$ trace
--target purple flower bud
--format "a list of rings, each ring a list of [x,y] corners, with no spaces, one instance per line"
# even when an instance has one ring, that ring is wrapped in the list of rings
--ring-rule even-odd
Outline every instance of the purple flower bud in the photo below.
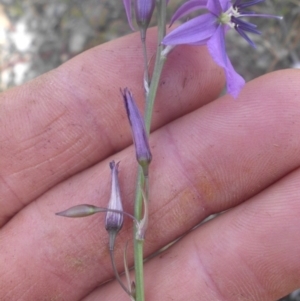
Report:
[[[142,167],[144,171],[145,175],[147,175],[147,169],[152,158],[149,145],[148,140],[147,134],[145,128],[144,120],[141,115],[136,104],[132,95],[128,88],[125,88],[124,91],[121,91],[123,97],[128,118],[131,126],[132,134],[136,152],[136,157],[138,162]]]
[[[119,163],[115,164],[114,160],[110,162],[110,166],[112,175],[111,188],[111,194],[108,206],[108,209],[123,211],[122,202],[121,200],[119,184],[118,179],[118,167]],[[106,230],[110,231],[111,230],[119,231],[122,227],[123,223],[123,214],[114,212],[110,212],[108,211],[106,215],[106,220],[105,224]]]
[[[115,164],[114,160],[110,162],[110,166],[112,174],[111,187],[111,194],[108,206],[108,209],[123,211],[122,200],[121,200],[119,184],[118,179],[118,164],[120,163]],[[108,232],[110,237],[109,242],[109,246],[110,250],[114,250],[114,244],[117,233],[120,231],[123,225],[123,214],[114,212],[110,212],[108,211],[106,215],[105,227]]]
[[[132,22],[131,4],[131,0],[123,0],[123,3],[125,8],[128,21],[129,24],[132,30],[134,30],[134,28]]]
[[[141,32],[143,40],[145,37],[145,33],[149,25],[155,6],[155,0],[127,0],[123,0],[123,3],[126,11],[128,22],[132,30],[134,30],[134,27],[132,23],[132,14],[131,10],[132,6],[132,1],[133,1],[134,5],[135,14],[135,18]]]
[[[155,6],[155,0],[135,0],[134,3],[135,13],[136,21],[139,27],[145,30],[148,26],[150,22]]]

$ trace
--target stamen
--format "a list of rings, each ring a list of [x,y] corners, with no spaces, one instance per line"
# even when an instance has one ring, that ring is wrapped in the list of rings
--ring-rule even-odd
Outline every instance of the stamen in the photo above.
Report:
[[[248,43],[254,48],[256,48],[256,46],[254,42],[248,37],[244,31],[240,28],[239,27],[237,24],[235,27],[235,29]]]
[[[252,6],[261,2],[263,2],[266,0],[252,0],[254,1],[250,1],[239,5],[239,10],[245,9],[246,8]]]
[[[243,26],[249,28],[257,28],[257,25],[254,24],[246,21],[244,21],[240,19],[233,16],[232,15],[231,22],[232,22],[240,26]]]
[[[243,21],[239,19],[232,17],[232,22],[236,24],[235,28],[237,28],[237,27],[242,30],[250,32],[255,34],[259,34],[260,36],[261,32],[255,28],[257,28],[257,26],[256,25],[248,22]]]

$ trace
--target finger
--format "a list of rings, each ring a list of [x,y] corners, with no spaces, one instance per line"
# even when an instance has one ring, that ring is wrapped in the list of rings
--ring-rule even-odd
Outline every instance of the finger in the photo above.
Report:
[[[298,169],[250,200],[205,224],[188,235],[171,248],[156,257],[145,265],[145,278],[146,300],[189,300],[193,301],[208,300],[242,300],[255,301],[259,300],[270,301],[278,300],[300,286],[300,263],[299,259],[300,245],[299,229],[300,195],[299,185],[300,179],[300,170]],[[118,283],[114,282],[101,287],[82,300],[84,301],[107,300],[124,300],[124,294]]]
[[[213,102],[202,108],[156,131],[151,138],[154,159],[150,175],[150,221],[145,244],[145,255],[148,255],[193,227],[210,214],[231,208],[259,192],[300,165],[298,129],[300,106],[297,95],[299,72],[286,71],[267,75],[248,84],[239,101],[224,98]],[[54,298],[54,293],[59,291],[66,300],[78,300],[100,283],[109,279],[112,275],[107,246],[107,238],[103,225],[103,217],[76,220],[58,219],[53,213],[81,203],[88,203],[100,206],[106,206],[109,195],[109,169],[107,160],[75,176],[53,189],[21,212],[2,229],[1,236],[5,247],[4,254],[13,254],[20,264],[12,268],[15,278],[6,276],[3,280],[3,286],[8,290],[20,283],[16,294],[35,283],[33,300],[41,294],[47,294]],[[120,177],[126,212],[132,212],[132,203],[135,183],[133,149],[129,148],[113,156],[115,160],[121,161]],[[118,264],[122,267],[122,250],[124,243],[132,235],[131,222],[127,222],[118,240],[116,255]],[[39,272],[29,271],[31,277],[21,280],[17,274],[17,269],[23,263],[34,265]],[[6,257],[3,261],[4,271],[13,265]],[[283,102],[281,92],[285,88],[285,102]],[[32,252],[32,248],[39,250],[38,256]],[[31,233],[32,237],[28,239],[24,233]],[[47,282],[47,290],[43,287],[42,282]],[[12,299],[18,299],[19,295],[14,295]]]
[[[78,56],[57,69],[29,83],[1,95],[0,128],[1,145],[0,152],[1,159],[0,164],[0,226],[4,224],[12,215],[35,198],[60,181],[131,144],[131,135],[119,89],[128,86],[141,106],[143,102],[143,92],[142,88],[143,68],[141,45],[139,35],[135,34],[92,49]],[[224,82],[222,73],[212,60],[205,48],[179,47],[169,56],[161,81],[160,88],[154,112],[153,130],[170,121],[214,99],[220,91]],[[154,56],[156,39],[155,29],[149,32],[149,56]],[[178,61],[178,57],[185,58]]]

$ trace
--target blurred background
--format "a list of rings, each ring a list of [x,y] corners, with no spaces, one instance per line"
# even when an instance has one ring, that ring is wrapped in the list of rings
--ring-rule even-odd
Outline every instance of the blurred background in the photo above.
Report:
[[[0,0],[0,92],[12,86],[19,85],[35,77],[56,67],[84,50],[126,34],[130,32],[121,0]],[[279,69],[300,67],[300,0],[267,0],[255,8],[259,12],[285,16],[282,22],[277,20],[260,18],[254,20],[262,32],[262,36],[251,36],[257,46],[257,50],[252,48],[234,31],[229,31],[227,38],[227,47],[234,66],[240,74],[248,80],[268,72]],[[183,0],[171,0],[168,6],[169,16],[173,13]]]
[[[131,32],[127,22],[122,0],[0,0],[0,92],[12,87],[23,83],[58,66],[83,51]],[[248,81],[258,76],[275,70],[287,68],[300,68],[300,0],[267,0],[255,8],[257,12],[284,16],[284,21],[261,18],[252,19],[262,32],[262,36],[251,35],[252,40],[256,43],[256,49],[251,48],[235,31],[230,31],[226,37],[228,53],[236,70]],[[179,0],[170,0],[168,7],[168,18],[174,12],[183,1]],[[280,300],[282,301],[300,301],[300,290]]]

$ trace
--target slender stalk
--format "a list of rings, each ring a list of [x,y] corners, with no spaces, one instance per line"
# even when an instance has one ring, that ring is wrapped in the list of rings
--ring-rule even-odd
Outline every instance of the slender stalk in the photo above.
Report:
[[[165,60],[166,59],[160,55],[163,49],[161,42],[165,35],[166,19],[166,0],[157,0],[158,22],[158,44],[157,48],[155,64],[153,74],[151,80],[149,92],[147,95],[147,99],[145,113],[145,122],[146,130],[149,136],[154,103],[161,74]],[[143,241],[134,239],[134,259],[135,269],[136,291],[136,301],[145,301],[144,286],[143,263]],[[148,200],[148,181],[145,182],[143,171],[139,166],[138,173],[136,189],[135,205],[134,214],[136,219],[140,221],[142,217],[142,209],[143,205],[142,192],[142,186],[146,194]],[[135,234],[137,230],[135,226]]]
[[[134,259],[135,271],[136,293],[136,301],[145,301],[144,292],[144,287],[143,264],[143,241],[137,240],[135,233],[137,232],[137,228],[135,225],[134,230]],[[135,206],[134,215],[137,220],[141,220],[142,210],[142,193],[141,188],[144,184],[144,180],[142,168],[139,166],[138,172],[138,176],[136,188]]]
[[[145,126],[149,135],[150,132],[151,122],[154,104],[161,74],[165,61],[165,57],[161,55],[163,48],[161,42],[165,35],[166,31],[166,0],[162,0],[157,2],[158,19],[158,30],[157,47],[155,63],[154,69],[152,77],[151,82],[149,93],[147,99],[147,103],[145,113]]]
[[[127,286],[130,287],[132,286],[130,277],[128,265],[127,260],[127,252],[128,242],[127,240],[125,247],[123,259],[125,273],[127,282]]]
[[[143,36],[143,34],[141,34],[142,47],[143,49],[144,67],[144,86],[146,94],[146,96],[148,95],[150,82],[149,78],[148,63],[148,59],[146,45],[146,32]]]
[[[117,269],[115,262],[114,255],[114,250],[111,250],[110,248],[110,256],[113,269],[115,276],[118,282],[126,293],[131,297],[132,297],[132,295],[130,291],[128,289],[124,284],[120,277],[118,272]]]

